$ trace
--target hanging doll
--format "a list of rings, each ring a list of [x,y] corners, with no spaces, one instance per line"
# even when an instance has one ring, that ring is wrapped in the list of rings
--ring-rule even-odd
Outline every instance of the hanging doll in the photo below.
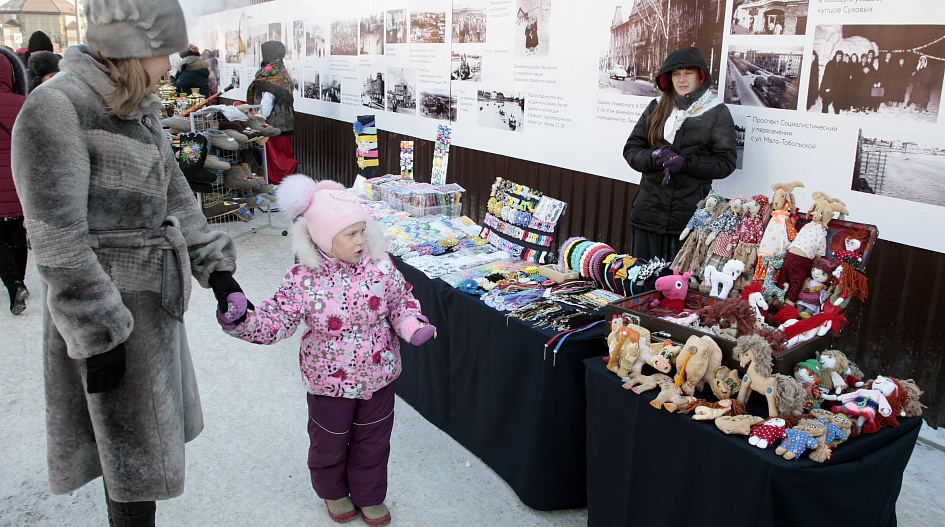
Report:
[[[697,208],[686,227],[680,235],[680,240],[684,241],[670,267],[679,269],[681,273],[689,272],[691,276],[697,276],[701,271],[699,265],[704,259],[705,255],[704,244],[705,239],[708,235],[708,226],[720,212],[721,206],[726,201],[715,190],[711,190],[705,199],[700,201]],[[699,282],[693,279],[696,284]]]
[[[741,215],[746,199],[743,195],[738,195],[727,203],[722,212],[708,227],[708,234],[704,243],[707,249],[707,257],[702,263],[699,273],[701,277],[706,266],[711,265],[717,268],[721,268],[725,262],[731,259],[736,242],[735,233],[741,221]]]
[[[811,271],[813,257],[818,256],[825,257],[827,246],[827,224],[838,212],[841,218],[848,213],[845,204],[818,191],[811,194],[814,202],[807,212],[811,220],[802,227],[793,240],[787,250],[781,272],[779,283],[787,282],[789,286],[785,296],[785,302],[792,305],[796,303],[799,293]]]
[[[743,217],[735,234],[737,244],[733,252],[733,258],[745,263],[746,267],[743,273],[736,279],[733,289],[740,292],[751,280],[757,257],[757,249],[764,230],[764,217],[767,213],[768,197],[757,193],[746,203],[743,209]]]
[[[861,433],[873,433],[885,426],[897,427],[899,424],[898,417],[921,415],[922,405],[917,401],[922,392],[911,380],[902,381],[889,377],[879,376],[866,387],[852,392],[836,395],[825,394],[823,399],[840,401],[838,405],[833,407],[834,413],[843,413],[856,418]]]
[[[795,306],[800,314],[801,318],[805,318],[805,313],[809,316],[819,313],[822,305],[827,295],[827,291],[832,270],[829,261],[825,258],[817,255],[813,260],[810,272],[810,276],[806,279],[803,286],[799,292]]]
[[[796,235],[795,223],[792,217],[795,210],[795,199],[792,189],[805,186],[798,180],[787,184],[777,183],[772,184],[773,195],[772,195],[770,216],[760,243],[758,249],[753,280],[761,281],[765,279],[767,269],[763,261],[764,257],[773,257],[777,255],[783,255],[786,251],[787,247]]]

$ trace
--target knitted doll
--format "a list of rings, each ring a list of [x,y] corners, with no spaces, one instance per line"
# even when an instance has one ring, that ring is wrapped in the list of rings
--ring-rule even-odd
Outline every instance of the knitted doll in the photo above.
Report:
[[[827,298],[823,304],[822,313],[833,315],[841,314],[850,302],[851,296],[864,301],[868,294],[866,277],[852,258],[847,257],[836,266],[832,274],[835,279],[827,292]]]
[[[832,270],[829,261],[825,258],[818,256],[813,259],[810,275],[806,280],[798,295],[795,306],[803,319],[805,313],[811,315],[819,313],[822,305],[827,295],[828,284]]]
[[[736,279],[733,289],[740,292],[750,281],[753,274],[757,256],[757,249],[764,230],[763,215],[768,203],[768,197],[757,193],[746,203],[743,209],[743,217],[735,233],[736,244],[732,257],[745,263],[747,269]]]
[[[724,205],[724,198],[713,190],[705,199],[700,201],[697,208],[686,227],[680,235],[680,240],[685,240],[670,267],[679,269],[682,274],[688,272],[693,276],[698,275],[701,271],[700,265],[705,257],[704,241],[708,235],[708,226],[721,211],[722,205]],[[697,280],[692,280],[697,284]]]
[[[702,264],[703,270],[708,264],[720,268],[727,260],[731,259],[736,242],[735,233],[741,221],[741,215],[746,199],[743,195],[739,195],[728,202],[723,211],[708,227],[709,232],[704,243],[708,248],[707,258]]]
[[[890,377],[879,376],[866,388],[862,388],[855,391],[838,395],[825,394],[823,399],[836,400],[841,403],[833,408],[834,413],[843,413],[855,418],[862,433],[873,433],[883,426],[897,427],[899,424],[898,417],[906,416],[905,409],[906,402],[911,396],[900,384],[897,380]]]
[[[819,408],[822,400],[820,386],[818,385],[822,375],[820,363],[813,359],[809,359],[798,363],[794,368],[793,377],[805,388],[805,400],[803,408],[805,412],[815,408]]]
[[[848,213],[843,203],[836,199],[832,199],[822,192],[813,192],[812,197],[814,202],[808,211],[811,221],[803,226],[791,243],[786,253],[779,281],[788,283],[789,287],[786,293],[785,302],[793,305],[797,300],[798,295],[806,279],[810,274],[813,258],[817,256],[825,257],[827,246],[827,225],[836,212],[842,216]]]
[[[768,419],[761,424],[751,428],[748,441],[752,445],[764,449],[774,444],[775,440],[784,438],[787,426],[787,422],[782,418],[778,417]]]
[[[763,262],[763,257],[772,257],[778,254],[784,254],[790,242],[797,235],[792,215],[795,209],[795,199],[793,193],[793,188],[805,186],[800,182],[795,181],[788,184],[772,183],[773,197],[772,195],[770,218],[767,224],[761,241],[758,246],[758,253],[753,280],[760,281],[765,279],[767,269]]]

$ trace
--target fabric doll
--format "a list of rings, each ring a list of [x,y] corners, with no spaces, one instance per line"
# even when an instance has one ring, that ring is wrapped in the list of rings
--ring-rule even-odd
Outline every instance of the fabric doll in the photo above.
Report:
[[[873,433],[883,426],[898,427],[898,417],[905,416],[904,408],[909,395],[894,378],[879,376],[866,388],[862,388],[855,391],[838,395],[825,394],[823,399],[836,400],[841,403],[833,408],[834,413],[843,413],[855,418],[862,433]]]
[[[784,254],[789,244],[796,235],[796,228],[792,217],[795,207],[795,200],[792,189],[805,186],[798,180],[787,184],[776,183],[772,184],[773,196],[772,195],[770,217],[761,240],[758,246],[757,258],[753,280],[760,281],[765,279],[767,269],[763,262],[763,257],[772,257],[779,254]]]
[[[798,363],[794,368],[793,377],[805,388],[805,400],[803,408],[805,412],[815,408],[819,408],[822,400],[821,393],[821,389],[818,384],[822,375],[820,363],[813,359],[809,359]]]
[[[836,212],[842,216],[848,214],[844,204],[838,200],[832,198],[821,192],[813,192],[812,197],[814,202],[808,211],[811,220],[802,227],[793,240],[787,250],[779,281],[788,283],[789,287],[786,293],[785,302],[794,305],[807,276],[809,276],[814,256],[825,256],[827,247],[827,225]]]
[[[788,460],[797,459],[808,449],[826,449],[824,438],[826,430],[822,422],[810,419],[802,419],[795,427],[785,430],[785,436],[780,445],[776,448],[775,453]]]
[[[827,292],[827,297],[822,307],[822,312],[831,315],[840,315],[850,302],[852,296],[862,301],[867,297],[868,293],[866,277],[860,270],[854,259],[848,257],[838,263],[833,272],[834,280]]]
[[[827,350],[818,354],[817,358],[822,373],[821,378],[818,384],[825,393],[834,390],[836,394],[842,393],[848,386],[844,378],[844,374],[849,368],[849,361],[845,355],[840,350]]]
[[[704,259],[706,252],[703,248],[705,239],[708,235],[708,226],[721,211],[721,207],[725,202],[724,198],[714,190],[711,190],[705,199],[700,201],[695,212],[688,222],[687,226],[680,235],[680,239],[683,243],[670,267],[679,268],[681,273],[688,272],[692,275],[697,275],[702,269],[698,266]]]
[[[832,269],[828,260],[825,258],[818,256],[813,259],[810,275],[806,280],[798,295],[795,306],[803,319],[805,313],[811,315],[819,313],[822,305],[827,296],[828,283],[831,275]]]
[[[781,439],[785,437],[785,430],[787,426],[785,419],[778,417],[766,419],[761,425],[753,426],[749,435],[748,443],[762,449],[772,446],[777,439]]]
[[[866,229],[860,228],[855,229],[839,231],[834,235],[834,239],[831,243],[829,248],[833,256],[836,261],[842,261],[846,256],[862,265],[866,248],[871,234]]]
[[[704,243],[708,247],[707,258],[702,265],[703,270],[708,264],[721,268],[723,263],[731,258],[736,242],[735,233],[741,223],[741,214],[746,201],[745,196],[739,195],[729,201],[722,212],[708,227],[709,231]],[[704,274],[700,270],[700,275]]]
[[[766,209],[769,199],[765,196],[757,193],[744,205],[743,217],[735,233],[737,243],[733,252],[733,258],[745,263],[746,269],[736,280],[733,289],[740,292],[748,283],[753,274],[757,256],[757,249],[764,230],[763,218],[762,214]]]

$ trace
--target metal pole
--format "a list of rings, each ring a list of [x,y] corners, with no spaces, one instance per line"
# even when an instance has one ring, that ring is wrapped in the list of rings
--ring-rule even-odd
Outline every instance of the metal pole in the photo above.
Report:
[[[74,8],[75,8],[75,12],[77,25],[77,43],[82,45],[83,41],[82,18],[82,11],[79,6],[80,4],[80,0],[76,0]]]

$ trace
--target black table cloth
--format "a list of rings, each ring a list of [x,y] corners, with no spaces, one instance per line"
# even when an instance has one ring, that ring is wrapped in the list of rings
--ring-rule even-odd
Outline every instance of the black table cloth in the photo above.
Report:
[[[439,279],[432,280],[395,257],[395,263],[410,284],[423,312],[438,329],[438,337],[419,347],[401,342],[403,372],[395,384],[396,393],[422,415],[481,459],[510,485],[524,504],[537,511],[586,507],[585,391],[583,359],[605,353],[605,323],[567,338],[556,357],[543,346],[557,332],[540,329],[490,308],[477,297],[460,292]]]
[[[838,526],[896,526],[895,504],[901,487],[902,477],[918,436],[921,418],[901,418],[898,428],[884,428],[873,434],[863,434],[840,445],[823,465],[812,461],[805,455],[791,462],[776,455],[773,447],[763,450],[749,444],[745,435],[725,435],[711,422],[692,421],[689,416],[656,409],[647,403],[657,395],[656,389],[639,395],[622,388],[620,379],[606,368],[601,356],[585,360],[587,397],[588,525],[593,527],[635,525],[658,526],[708,525],[793,526],[821,525]],[[749,413],[763,416],[760,406],[750,401]]]

